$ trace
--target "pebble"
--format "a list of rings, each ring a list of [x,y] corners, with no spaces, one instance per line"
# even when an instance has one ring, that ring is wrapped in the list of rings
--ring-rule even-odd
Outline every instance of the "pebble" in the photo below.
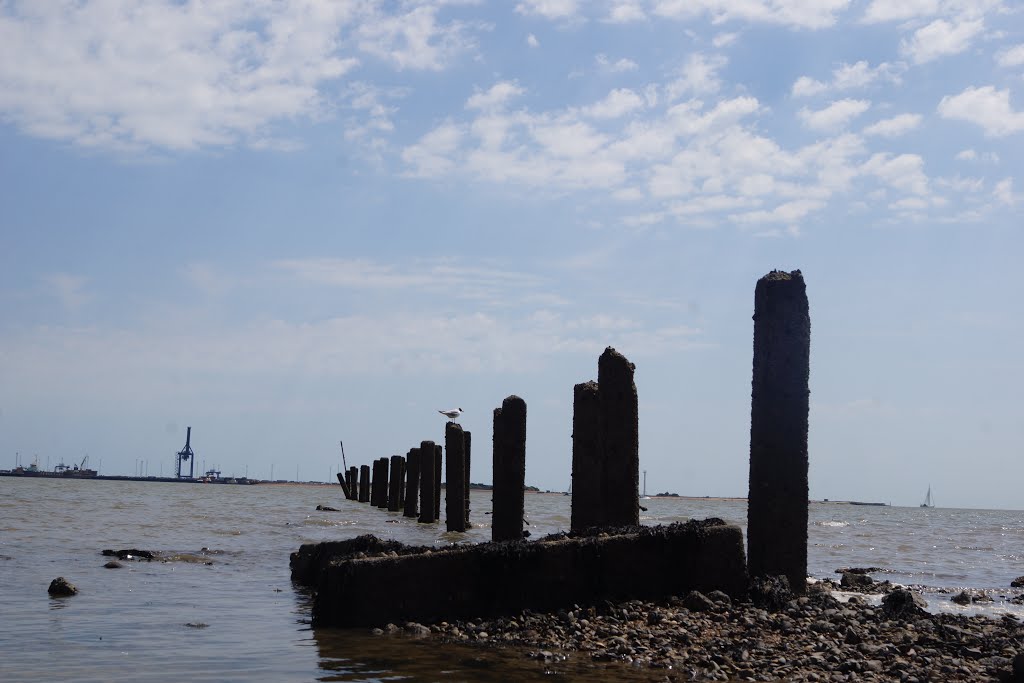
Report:
[[[1024,624],[1010,617],[996,620],[985,617],[927,613],[920,609],[920,596],[900,596],[886,608],[861,601],[839,604],[824,586],[803,597],[791,600],[778,611],[769,611],[746,602],[722,599],[724,594],[693,594],[660,602],[633,601],[582,608],[576,605],[549,615],[527,611],[512,617],[445,622],[432,628],[434,638],[489,647],[504,645],[523,648],[534,658],[588,657],[597,662],[617,662],[651,670],[653,680],[829,681],[942,681],[1024,680],[1017,671],[1024,671]]]

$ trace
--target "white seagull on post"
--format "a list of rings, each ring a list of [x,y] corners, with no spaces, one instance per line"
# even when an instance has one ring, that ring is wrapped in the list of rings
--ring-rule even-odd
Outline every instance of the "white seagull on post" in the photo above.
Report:
[[[453,421],[460,416],[463,411],[460,407],[455,409],[443,410],[439,410],[438,412],[443,415],[449,418],[449,421],[455,422]]]

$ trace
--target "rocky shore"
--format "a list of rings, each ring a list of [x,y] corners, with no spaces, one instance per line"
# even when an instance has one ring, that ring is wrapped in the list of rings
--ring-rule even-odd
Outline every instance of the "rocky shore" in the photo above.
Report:
[[[927,613],[921,596],[901,588],[891,590],[876,607],[856,596],[843,603],[831,595],[831,584],[814,585],[807,596],[797,598],[776,592],[763,593],[752,602],[733,602],[724,593],[693,593],[661,602],[634,601],[558,611],[554,614],[523,613],[514,617],[444,622],[427,627],[419,624],[391,625],[374,633],[400,633],[486,647],[505,646],[524,648],[534,658],[552,660],[568,657],[588,657],[597,662],[618,661],[650,671],[650,680],[789,681],[998,681],[1024,683],[1024,624],[1011,616],[996,619]]]

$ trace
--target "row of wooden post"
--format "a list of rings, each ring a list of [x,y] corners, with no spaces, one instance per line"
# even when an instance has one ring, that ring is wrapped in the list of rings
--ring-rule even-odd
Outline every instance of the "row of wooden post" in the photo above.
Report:
[[[807,561],[809,362],[810,322],[806,289],[801,272],[773,271],[759,280],[755,292],[753,377],[752,382],[748,511],[748,565],[751,576],[784,575],[795,592],[804,592]],[[598,380],[575,385],[573,415],[571,529],[578,532],[591,527],[635,526],[639,524],[639,448],[638,403],[633,364],[609,346],[598,360]],[[432,501],[434,505],[420,506],[419,522],[435,522],[440,517],[441,446],[425,440],[418,449],[411,449],[406,459],[393,455],[390,463],[392,486],[388,490],[388,459],[377,460],[371,489],[368,466],[348,469],[343,485],[348,495],[397,512],[402,506],[406,517],[416,517],[416,490],[421,501]],[[509,396],[493,414],[493,480],[492,541],[522,540],[523,536],[526,425],[526,403],[518,396]],[[445,432],[448,531],[465,531],[469,524],[470,433],[450,421]]]
[[[351,467],[345,472],[337,475],[347,498],[393,512],[402,512],[405,517],[416,518],[423,523],[433,523],[440,519],[442,463],[442,446],[431,441],[423,441],[418,448],[411,448],[405,456],[396,455],[378,459],[370,466]],[[469,497],[471,433],[452,423],[448,423],[446,430],[446,447],[448,451],[446,511],[448,531],[465,531],[469,526],[470,502]]]

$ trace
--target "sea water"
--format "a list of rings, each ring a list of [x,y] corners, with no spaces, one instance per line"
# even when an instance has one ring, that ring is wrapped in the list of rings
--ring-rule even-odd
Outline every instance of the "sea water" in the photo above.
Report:
[[[489,540],[490,492],[473,491],[471,498],[473,528],[465,534],[446,534],[443,524],[422,525],[392,513],[345,500],[338,485],[231,485],[8,478],[0,478],[0,681],[233,681],[526,680],[560,674],[571,679],[626,680],[644,675],[613,663],[594,664],[581,655],[556,664],[529,659],[524,652],[439,645],[430,641],[372,636],[365,630],[311,629],[309,598],[291,584],[287,557],[303,543],[348,538],[367,533],[412,544],[440,545]],[[1024,614],[1004,598],[1019,594],[1008,583],[1024,573],[1024,511],[881,507],[818,503],[810,505],[809,573],[816,578],[839,578],[835,571],[844,567],[878,567],[875,578],[924,587],[931,610]],[[642,523],[653,524],[717,517],[745,528],[746,506],[743,500],[656,498],[643,500]],[[531,539],[569,528],[570,498],[558,493],[525,496]],[[123,569],[106,569],[102,549],[150,549],[174,561],[122,561]],[[948,599],[964,587],[990,591],[996,602],[962,609]],[[80,594],[67,598],[49,598],[46,587],[59,575],[77,585]],[[317,505],[336,507],[338,512],[316,511]]]

